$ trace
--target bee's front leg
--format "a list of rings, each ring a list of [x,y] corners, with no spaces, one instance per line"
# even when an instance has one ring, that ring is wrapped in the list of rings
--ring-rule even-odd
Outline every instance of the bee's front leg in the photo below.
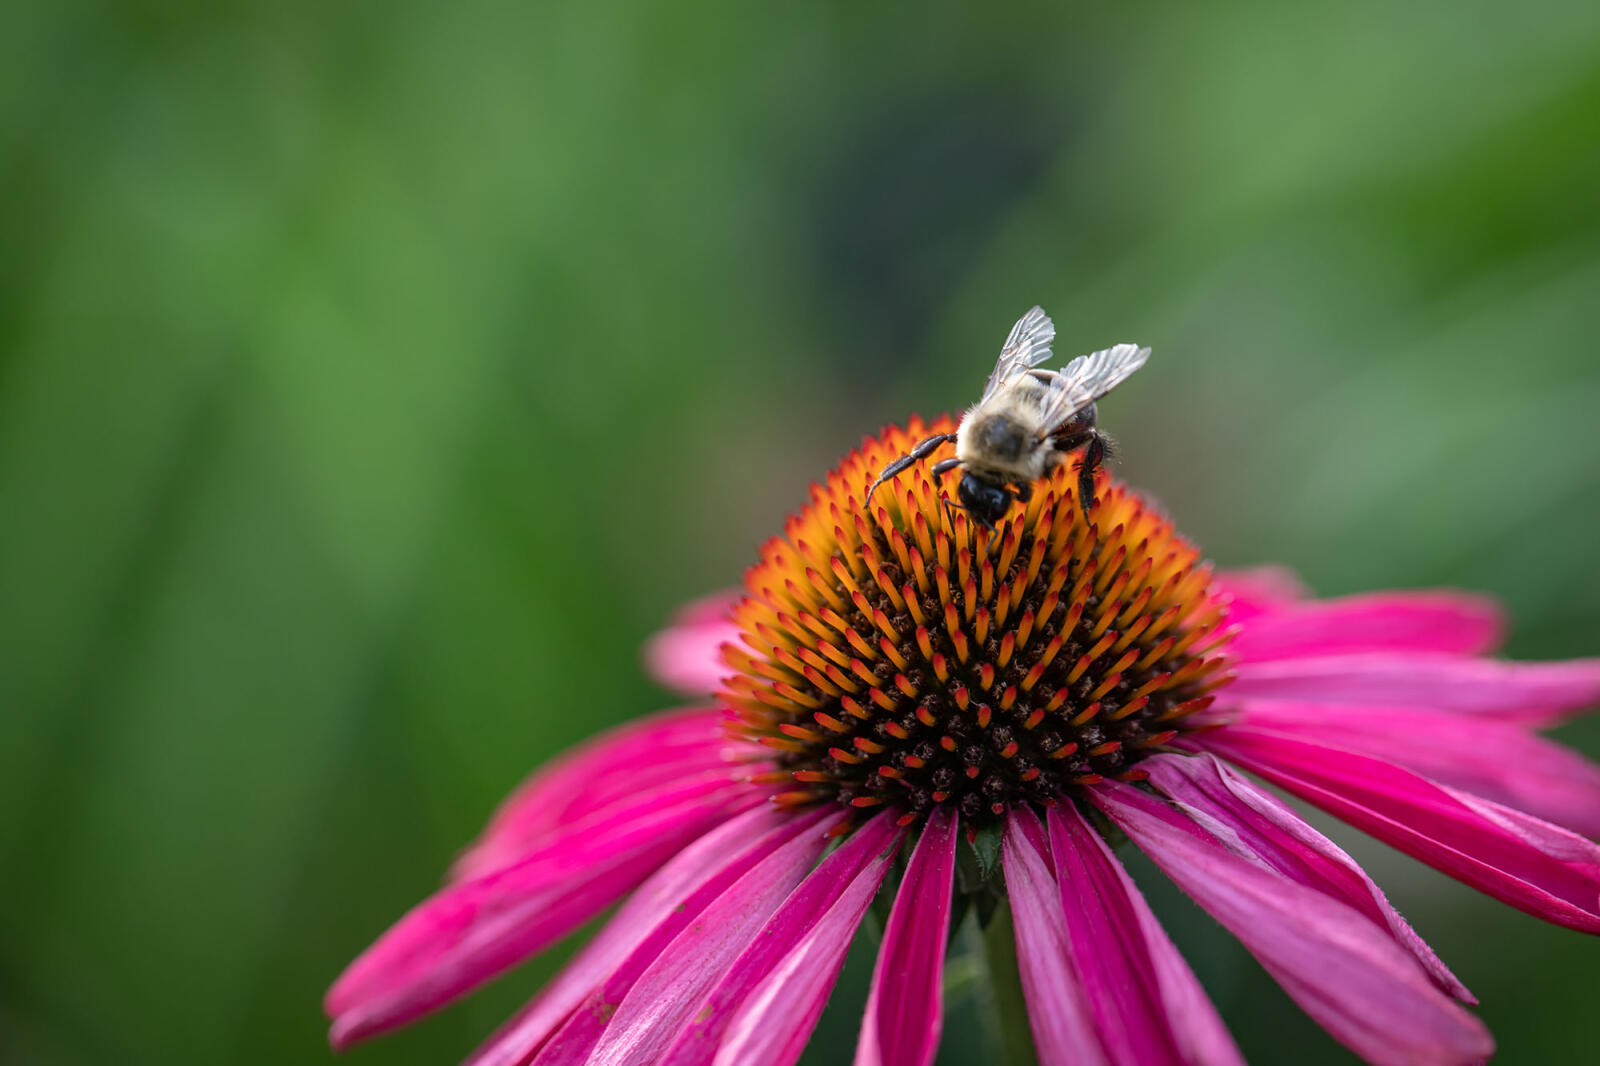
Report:
[[[866,495],[866,501],[870,502],[871,498],[877,487],[919,461],[926,458],[945,443],[955,440],[955,434],[945,433],[932,436],[918,443],[911,452],[889,463],[880,473],[878,477],[871,485]]]

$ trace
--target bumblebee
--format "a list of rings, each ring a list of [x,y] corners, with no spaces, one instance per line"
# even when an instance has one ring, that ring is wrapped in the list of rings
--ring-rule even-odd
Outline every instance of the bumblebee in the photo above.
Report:
[[[938,434],[920,442],[912,451],[888,464],[868,490],[868,501],[878,486],[953,441],[956,453],[930,468],[935,478],[957,468],[964,471],[957,492],[961,507],[989,530],[1005,517],[1014,501],[1025,502],[1031,498],[1034,484],[1073,451],[1083,450],[1078,475],[1078,501],[1087,513],[1094,505],[1094,476],[1108,455],[1108,438],[1098,429],[1096,402],[1144,365],[1151,349],[1127,343],[1076,358],[1059,371],[1039,368],[1050,357],[1055,331],[1053,321],[1036,305],[1014,324],[979,400],[964,413],[955,433]]]

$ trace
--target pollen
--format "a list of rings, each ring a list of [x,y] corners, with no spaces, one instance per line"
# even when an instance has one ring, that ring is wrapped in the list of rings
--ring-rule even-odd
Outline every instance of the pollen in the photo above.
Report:
[[[1138,761],[1195,727],[1195,715],[1228,680],[1226,605],[1211,587],[1211,568],[1148,501],[1101,473],[1091,509],[1075,498],[1076,462],[1069,456],[991,531],[974,522],[953,501],[957,471],[937,483],[927,470],[942,452],[880,486],[868,507],[863,502],[878,470],[931,434],[954,430],[950,418],[888,429],[848,455],[762,552],[745,578],[746,596],[733,610],[742,641],[723,646],[724,661],[734,670],[721,695],[735,712],[734,733],[764,746],[793,785],[783,802],[895,809],[909,823],[939,804],[954,804],[970,822],[998,818],[1014,803],[1052,806],[1077,788],[1107,779],[1140,780]]]

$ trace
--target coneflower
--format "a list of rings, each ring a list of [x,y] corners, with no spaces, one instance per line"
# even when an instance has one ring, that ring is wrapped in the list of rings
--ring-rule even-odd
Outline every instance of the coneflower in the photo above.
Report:
[[[699,603],[649,649],[656,672],[711,702],[615,729],[535,775],[506,802],[442,890],[416,908],[349,967],[326,998],[338,1047],[405,1023],[471,990],[626,898],[616,915],[535,1000],[468,1060],[486,1064],[787,1064],[798,1058],[825,1004],[857,927],[883,885],[895,886],[857,1049],[857,1064],[927,1066],[942,1034],[945,947],[955,911],[981,895],[984,914],[1009,906],[1034,1044],[1041,1063],[1239,1063],[1239,1054],[1204,993],[1117,860],[1103,833],[1117,828],[1252,952],[1304,1011],[1372,1064],[1482,1062],[1494,1048],[1468,993],[1346,854],[1238,769],[1278,786],[1511,906],[1575,930],[1600,930],[1600,799],[1600,768],[1534,732],[1600,700],[1600,660],[1522,665],[1483,658],[1502,634],[1494,605],[1456,592],[1393,592],[1318,602],[1280,570],[1217,575],[1149,502],[1102,477],[1095,506],[1079,507],[1072,464],[1063,464],[991,533],[943,504],[944,489],[918,468],[902,473],[862,505],[875,471],[926,435],[954,428],[947,420],[890,429],[844,459],[747,573],[744,597]],[[970,840],[978,879],[955,874]]]

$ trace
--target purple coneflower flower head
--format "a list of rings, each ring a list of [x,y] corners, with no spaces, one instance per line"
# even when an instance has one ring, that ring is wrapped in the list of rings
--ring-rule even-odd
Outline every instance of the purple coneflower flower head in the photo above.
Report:
[[[947,420],[889,430],[843,460],[748,573],[743,598],[703,600],[648,648],[657,673],[705,702],[610,731],[537,773],[508,799],[441,888],[353,963],[326,997],[338,1047],[409,1022],[486,982],[620,901],[617,912],[550,985],[467,1060],[474,1065],[792,1064],[813,1031],[855,933],[879,890],[893,893],[854,1059],[858,1066],[928,1066],[942,1035],[945,944],[962,897],[956,872],[971,841],[992,858],[977,890],[1009,907],[1031,1032],[1041,1064],[1230,1064],[1241,1058],[1210,1002],[1117,859],[1102,830],[1114,826],[1247,948],[1310,1016],[1369,1063],[1466,1065],[1494,1051],[1469,994],[1352,859],[1242,770],[1525,912],[1583,932],[1600,932],[1600,767],[1536,733],[1600,699],[1600,660],[1515,664],[1487,658],[1503,627],[1494,605],[1456,592],[1392,592],[1319,602],[1279,570],[1217,575],[1146,500],[1105,478],[1089,514],[1074,497],[1075,472],[1065,463],[992,533],[943,506],[940,489],[918,468],[902,473],[862,507],[874,471],[928,433],[952,429]]]

